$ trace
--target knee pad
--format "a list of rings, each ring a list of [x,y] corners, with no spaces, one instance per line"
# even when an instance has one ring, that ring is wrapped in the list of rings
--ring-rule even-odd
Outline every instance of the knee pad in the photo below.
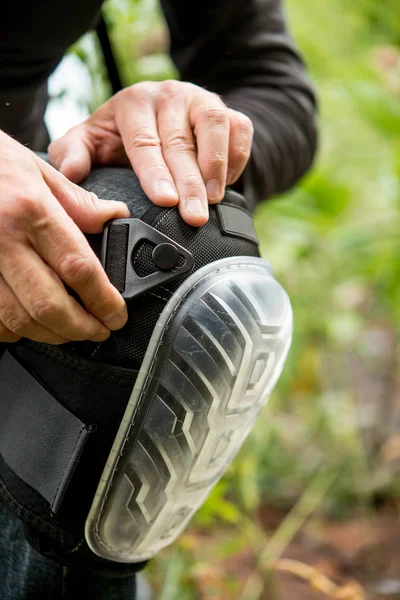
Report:
[[[258,242],[244,197],[228,189],[222,204],[210,206],[210,221],[201,228],[191,227],[182,220],[176,208],[162,209],[153,205],[144,194],[133,171],[123,169],[94,169],[83,186],[104,198],[127,201],[133,218],[110,222],[102,235],[88,236],[91,245],[101,260],[110,278],[128,302],[129,323],[103,343],[84,342],[53,346],[24,340],[8,346],[0,361],[0,499],[21,519],[27,539],[36,550],[62,564],[116,577],[138,570],[161,549],[175,540],[225,471],[246,438],[280,374],[291,341],[292,313],[288,296],[274,278],[268,263],[259,257]]]

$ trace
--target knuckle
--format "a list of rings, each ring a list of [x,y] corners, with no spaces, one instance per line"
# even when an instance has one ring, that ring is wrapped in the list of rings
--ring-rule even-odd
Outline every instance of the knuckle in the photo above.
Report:
[[[165,98],[171,97],[175,97],[176,96],[182,92],[182,86],[181,82],[174,80],[166,80],[161,83],[161,87],[162,93]]]
[[[187,173],[181,177],[181,180],[184,185],[197,188],[202,186],[203,185],[203,181],[201,177],[198,174],[194,173]]]
[[[62,279],[68,283],[79,283],[87,280],[92,275],[93,269],[91,262],[87,259],[79,255],[70,254],[63,257],[59,265],[58,272]]]
[[[29,194],[21,194],[17,199],[15,204],[14,215],[16,218],[21,217],[24,219],[35,219],[43,215],[43,206],[40,195],[34,192],[30,192]]]
[[[246,115],[242,113],[236,113],[235,118],[235,125],[239,132],[246,134],[248,134],[251,138],[254,132],[254,126],[252,120]]]
[[[160,139],[156,136],[151,128],[143,126],[134,132],[131,141],[131,145],[132,149],[140,149],[144,147],[152,147],[159,148],[161,145]]]
[[[44,321],[48,321],[49,317],[53,317],[60,312],[59,308],[57,304],[52,298],[48,297],[42,297],[32,301],[30,309],[30,313],[33,319],[39,322]]]
[[[146,102],[152,99],[154,87],[152,82],[147,81],[143,81],[130,86],[119,93],[129,100],[127,101],[142,101]]]
[[[32,320],[30,316],[26,313],[16,313],[14,310],[13,312],[9,311],[2,315],[2,320],[6,328],[13,333],[21,336],[32,324]]]
[[[36,214],[35,218],[29,215],[26,223],[25,224],[25,229],[28,231],[35,231],[36,234],[40,234],[51,229],[53,222],[51,215],[44,212],[40,215]]]
[[[99,204],[99,200],[97,195],[93,192],[85,191],[87,190],[80,189],[78,194],[83,194],[82,198],[83,198],[85,204],[87,209],[97,210]]]
[[[98,202],[98,196],[93,192],[84,190],[85,194],[84,194],[86,199],[92,203],[95,204]]]
[[[204,106],[201,115],[201,119],[209,124],[210,123],[215,126],[226,126],[228,123],[228,118],[227,109],[222,107],[208,106]]]
[[[241,162],[246,161],[249,159],[251,152],[251,147],[237,146],[234,148],[233,155],[235,160]]]
[[[164,165],[154,160],[149,159],[149,160],[143,162],[141,168],[144,170],[140,173],[141,181],[146,181],[148,178],[155,179],[153,178],[162,179],[164,178],[169,179],[170,175],[169,171],[165,167]]]
[[[225,168],[227,163],[227,156],[218,152],[213,152],[211,153],[210,153],[207,159],[208,166],[213,168],[216,169],[221,170]]]
[[[164,145],[167,152],[170,151],[176,152],[195,153],[196,150],[193,138],[184,131],[182,130],[178,130],[173,132],[166,136]]]

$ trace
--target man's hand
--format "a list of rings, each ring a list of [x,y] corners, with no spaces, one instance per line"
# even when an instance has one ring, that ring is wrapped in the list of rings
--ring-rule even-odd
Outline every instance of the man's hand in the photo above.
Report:
[[[129,209],[122,203],[99,200],[96,196],[79,188],[30,151],[0,131],[0,342],[15,342],[21,337],[52,344],[83,340],[104,341],[112,330],[121,328],[127,320],[126,303],[110,282],[82,232],[94,233],[102,231],[104,223],[109,219],[129,217]],[[67,292],[63,282],[76,291],[85,309]]]
[[[204,224],[208,218],[208,202],[215,203],[223,199],[225,186],[233,183],[240,177],[250,156],[253,132],[252,122],[244,114],[228,108],[217,95],[192,84],[174,81],[166,81],[161,83],[145,82],[136,84],[119,92],[84,122],[50,145],[49,156],[54,165],[70,180],[79,183],[87,176],[93,164],[132,165],[146,194],[156,205],[171,206],[178,204],[181,215],[188,223],[197,226]]]

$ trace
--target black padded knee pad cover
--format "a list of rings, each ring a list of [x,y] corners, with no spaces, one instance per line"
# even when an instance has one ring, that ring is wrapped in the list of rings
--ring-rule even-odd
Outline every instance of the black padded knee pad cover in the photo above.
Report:
[[[0,455],[0,499],[21,519],[27,539],[37,551],[65,565],[115,577],[127,575],[142,568],[145,563],[127,564],[114,563],[97,557],[86,544],[84,533],[85,521],[105,463],[129,399],[151,335],[160,314],[173,293],[190,274],[207,264],[222,258],[237,256],[259,256],[256,237],[240,231],[234,231],[218,206],[210,206],[210,217],[207,224],[199,228],[191,227],[182,220],[176,208],[164,209],[154,206],[145,195],[134,173],[126,169],[99,168],[94,170],[82,186],[103,198],[126,201],[133,216],[139,218],[189,251],[195,260],[193,268],[178,279],[160,286],[135,298],[128,305],[129,321],[123,329],[113,333],[107,341],[102,343],[84,342],[54,346],[22,340],[16,344],[8,345],[7,351],[62,405],[87,426],[89,432],[84,450],[81,454],[57,511],[53,511],[42,495],[20,478]],[[136,272],[143,277],[157,270],[152,257],[153,246],[144,240],[135,250],[134,260]],[[234,207],[249,222],[249,212],[244,198],[235,192],[227,190],[222,206]],[[95,252],[100,256],[102,235],[93,235],[87,237]]]

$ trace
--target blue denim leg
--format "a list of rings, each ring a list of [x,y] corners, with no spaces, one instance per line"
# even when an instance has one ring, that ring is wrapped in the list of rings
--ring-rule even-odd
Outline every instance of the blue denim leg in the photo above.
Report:
[[[48,560],[33,550],[26,541],[22,531],[20,521],[15,517],[0,503],[0,600],[34,600],[56,598],[62,598],[63,575],[62,567]]]
[[[136,577],[132,576],[122,579],[110,579],[86,574],[73,570],[64,568],[56,563],[45,558],[32,549],[26,541],[22,531],[20,521],[15,517],[0,503],[0,600],[76,600],[81,597],[87,600],[136,600]]]

